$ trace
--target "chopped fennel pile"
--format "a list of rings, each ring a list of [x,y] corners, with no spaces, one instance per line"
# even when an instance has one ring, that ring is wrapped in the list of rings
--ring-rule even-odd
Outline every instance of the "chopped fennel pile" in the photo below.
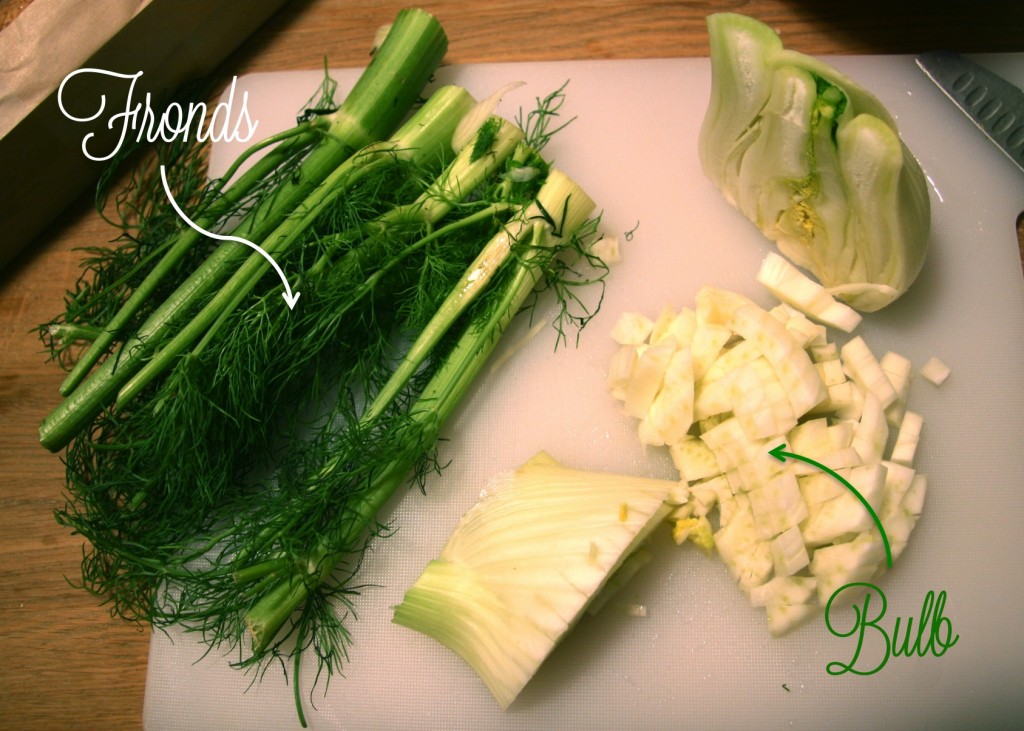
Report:
[[[638,435],[643,444],[667,447],[690,496],[668,516],[676,543],[693,542],[707,552],[716,551],[752,604],[765,609],[771,635],[782,635],[821,610],[836,590],[848,583],[872,580],[887,569],[886,545],[870,514],[854,493],[829,474],[799,460],[781,460],[770,452],[779,447],[821,463],[844,477],[870,505],[884,527],[893,560],[903,551],[923,508],[927,479],[913,468],[923,418],[905,405],[912,368],[908,359],[890,351],[877,359],[861,336],[840,345],[829,340],[827,328],[785,302],[767,311],[742,295],[707,286],[698,292],[694,309],[667,307],[653,319],[637,313],[624,313],[611,333],[620,346],[610,365],[609,388],[627,414],[639,420]]]
[[[918,276],[925,259],[930,230],[930,202],[926,181],[920,166],[900,137],[894,120],[878,99],[840,72],[818,59],[784,48],[779,37],[769,26],[741,14],[719,13],[708,16],[712,81],[710,100],[699,138],[699,153],[703,171],[723,193],[793,263],[812,272],[834,296],[862,312],[880,310],[904,293]]]

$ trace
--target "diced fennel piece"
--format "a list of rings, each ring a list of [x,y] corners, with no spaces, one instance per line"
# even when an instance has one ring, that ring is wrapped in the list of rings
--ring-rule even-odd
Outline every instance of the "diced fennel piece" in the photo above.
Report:
[[[714,535],[716,549],[729,571],[742,590],[748,593],[754,587],[764,583],[770,578],[773,568],[770,543],[759,538],[747,495],[740,495],[735,497],[736,507],[730,520],[721,527]]]
[[[648,344],[655,344],[664,338],[671,335],[671,327],[677,316],[674,309],[671,305],[665,304],[658,316],[653,322],[650,333],[647,337]]]
[[[622,260],[620,239],[617,237],[604,234],[592,243],[588,248],[589,254],[598,258],[606,265],[610,265],[618,263]]]
[[[698,517],[707,515],[723,496],[732,497],[731,491],[724,476],[719,475],[708,480],[696,483],[690,486],[690,504],[693,509],[693,515]]]
[[[768,621],[770,634],[774,637],[780,637],[812,617],[817,613],[817,607],[812,604],[771,604],[766,607],[766,614]]]
[[[919,517],[905,512],[899,512],[886,518],[882,521],[889,543],[892,560],[896,561],[902,554],[909,542],[909,538],[915,527]]]
[[[649,318],[639,313],[631,312],[626,312],[619,317],[612,329],[610,335],[613,340],[621,345],[638,345],[646,342],[654,326],[654,322]]]
[[[632,377],[638,359],[637,346],[632,344],[620,346],[610,361],[607,379],[607,384],[613,398],[621,401],[625,399],[626,391]]]
[[[768,385],[761,401],[755,409],[736,413],[735,417],[747,435],[753,439],[766,439],[782,434],[796,423],[796,418],[792,412],[792,408],[781,387],[777,383]]]
[[[799,316],[804,317],[798,310],[783,302],[767,310],[781,324],[785,325],[793,318]]]
[[[821,345],[827,343],[827,328],[823,325],[814,322],[799,311],[783,303],[769,312],[783,324],[799,347],[805,350],[815,345]]]
[[[887,501],[884,506],[880,517],[890,539],[894,558],[897,554],[897,547],[901,552],[922,511],[927,487],[926,477],[902,466],[890,464],[889,469],[894,475],[891,488],[887,481]]]
[[[728,327],[733,314],[741,307],[749,304],[753,304],[752,300],[741,294],[713,286],[705,286],[700,288],[695,296],[695,316],[698,324]]]
[[[778,637],[785,634],[816,613],[817,582],[815,578],[808,576],[776,576],[767,582],[750,590],[751,603],[755,606],[765,608],[771,636]]]
[[[836,497],[809,507],[809,514],[801,526],[804,539],[809,547],[823,546],[857,533],[869,530],[875,525],[871,515],[853,492],[845,488]],[[886,467],[879,463],[851,468],[849,482],[877,514],[883,503]]]
[[[806,352],[797,345],[784,326],[763,309],[753,303],[736,309],[730,322],[731,329],[746,340],[752,342],[772,366],[789,397],[794,413],[798,418],[827,397],[827,392]]]
[[[835,360],[817,361],[814,364],[819,376],[826,388],[845,382],[847,379],[840,360],[836,359]]]
[[[751,342],[741,340],[722,350],[717,357],[705,370],[702,381],[709,383],[719,379],[737,368],[762,357],[757,348]]]
[[[891,554],[894,561],[900,556],[907,545],[911,534],[922,512],[927,488],[927,481],[925,476],[920,474],[914,474],[900,504],[884,515],[881,519],[889,541]]]
[[[809,565],[810,558],[799,527],[794,525],[771,540],[774,573],[776,577],[789,577]]]
[[[864,398],[860,418],[855,429],[852,445],[865,463],[877,462],[882,459],[889,433],[887,421],[884,410],[874,392],[866,392]]]
[[[811,577],[782,577],[778,576],[751,590],[750,595],[751,604],[756,607],[767,607],[774,604],[805,604],[815,599],[815,579]]]
[[[927,488],[927,479],[925,475],[919,473],[915,473],[911,486],[904,497],[902,505],[908,514],[918,516],[922,514]]]
[[[667,334],[674,338],[679,347],[690,347],[697,325],[696,315],[694,311],[688,308],[682,308],[667,328]]]
[[[801,344],[804,349],[825,343],[828,333],[827,328],[823,325],[818,324],[802,315],[801,316],[792,318],[785,324],[787,328]]]
[[[695,515],[695,508],[696,500],[691,500],[689,499],[684,503],[676,505],[666,518],[666,519],[671,525],[675,521],[691,517]]]
[[[676,482],[666,498],[666,502],[671,506],[680,507],[690,507],[690,491],[686,481],[681,480]]]
[[[834,450],[815,459],[826,467],[835,470],[860,466],[863,462],[857,450],[850,446]],[[791,467],[797,476],[817,473],[818,467],[802,462]]]
[[[883,371],[887,376],[898,394],[904,396],[906,395],[906,389],[911,379],[912,363],[909,358],[893,351],[888,351],[878,360]]]
[[[807,420],[795,426],[789,430],[786,436],[789,451],[806,456],[815,456],[828,454],[833,451],[831,438],[829,434],[829,424],[826,418],[821,417]]]
[[[717,414],[704,418],[696,419],[695,424],[696,431],[691,433],[703,434],[721,423],[732,418],[732,414]]]
[[[641,443],[657,446],[674,444],[686,437],[694,418],[694,382],[691,350],[687,347],[676,350],[671,357],[664,375],[661,389],[640,422],[639,431]],[[668,340],[675,348],[675,340]]]
[[[748,438],[737,418],[728,418],[715,426],[703,432],[699,438],[707,445],[714,454],[721,472],[727,472],[767,451],[766,440]]]
[[[922,170],[900,138],[894,120],[877,99],[845,75],[817,59],[783,48],[778,35],[767,25],[736,13],[718,13],[708,16],[711,64],[711,95],[697,145],[704,173],[720,188],[727,201],[741,210],[793,263],[810,271],[832,295],[861,311],[880,309],[902,294],[916,278],[924,262],[930,231],[929,190]]]
[[[826,546],[815,550],[810,565],[810,571],[817,581],[818,600],[821,606],[825,606],[834,592],[846,584],[869,580],[875,576],[886,561],[884,547],[880,537],[876,533],[866,532],[859,533],[852,541]]]
[[[897,394],[896,400],[886,408],[886,414],[889,424],[895,426],[899,424],[902,418],[906,405],[911,377],[912,363],[908,358],[892,351],[888,351],[879,360],[879,364],[889,380]]]
[[[719,355],[734,334],[728,327],[712,323],[702,323],[698,320],[696,328],[691,339],[690,346],[694,377],[695,381],[700,381],[710,365]]]
[[[624,407],[625,413],[636,418],[643,418],[654,401],[662,385],[663,380],[676,346],[674,342],[664,341],[643,350],[634,366],[633,374],[629,382],[624,388]]]
[[[781,301],[789,304],[817,321],[848,333],[853,331],[861,322],[862,317],[856,310],[838,301],[822,286],[805,275],[785,258],[774,252],[769,252],[758,271],[757,280]]]
[[[819,345],[813,345],[808,348],[808,352],[813,362],[817,364],[837,360],[839,360],[839,349],[837,344],[833,342],[829,342]]]
[[[732,412],[746,435],[751,439],[765,439],[782,435],[795,426],[797,422],[788,395],[775,370],[767,360],[760,357],[735,369],[729,387],[729,398]]]
[[[936,386],[942,385],[951,373],[951,369],[937,357],[931,357],[919,370],[920,375],[931,383]]]
[[[842,483],[827,473],[818,471],[798,476],[798,482],[804,502],[808,507],[810,512],[814,512],[817,506],[841,495],[845,488]],[[845,479],[849,479],[850,468],[842,468],[836,471]]]
[[[714,454],[705,442],[696,437],[688,436],[679,441],[669,445],[669,451],[674,465],[683,479],[690,482],[694,482],[717,476],[722,472]]]
[[[905,498],[913,483],[916,472],[911,467],[890,461],[882,462],[887,470],[885,479],[883,500],[878,515],[883,519],[900,511],[903,507]]]
[[[857,423],[849,421],[838,421],[829,425],[828,429],[832,450],[836,451],[852,447],[853,438]]]
[[[897,432],[896,439],[890,454],[889,459],[894,462],[909,466],[913,464],[923,425],[923,415],[910,411],[905,411]]]
[[[826,387],[826,398],[806,413],[807,416],[829,415],[839,419],[856,421],[860,418],[863,400],[862,393],[851,380],[846,381]]]
[[[672,537],[676,544],[680,545],[688,540],[695,545],[703,552],[708,555],[714,550],[714,540],[712,527],[706,516],[694,516],[677,520],[673,524]]]
[[[782,471],[791,469],[789,465],[784,465],[777,460],[769,456],[768,450],[744,462],[728,472],[725,477],[734,493],[748,492],[762,487],[771,481]]]
[[[723,374],[719,379],[711,380],[704,378],[695,384],[693,415],[696,420],[700,420],[720,414],[726,414],[730,411],[732,404],[732,384],[736,377],[738,368]]]
[[[663,502],[676,482],[583,471],[561,465],[542,452],[490,488],[479,502],[464,515],[437,559],[431,561],[395,609],[393,622],[430,636],[459,654],[478,674],[502,707],[506,709],[617,569],[670,510]]]
[[[802,497],[796,476],[788,470],[779,474],[763,486],[747,493],[759,540],[769,540],[798,525],[808,517],[808,508]]]
[[[873,393],[877,398],[882,409],[888,408],[897,398],[897,393],[891,382],[865,341],[860,335],[852,339],[842,346],[840,353],[845,367],[851,378],[863,391]]]
[[[723,527],[729,524],[741,507],[741,502],[740,498],[746,498],[745,494],[734,494],[727,485],[719,491],[717,504],[718,508],[719,527]]]

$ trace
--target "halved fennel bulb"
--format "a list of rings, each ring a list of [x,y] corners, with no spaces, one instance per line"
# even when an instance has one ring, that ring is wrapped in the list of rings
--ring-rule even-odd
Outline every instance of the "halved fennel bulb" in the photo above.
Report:
[[[699,155],[704,172],[733,204],[793,263],[813,273],[832,295],[860,311],[880,310],[904,293],[917,277],[925,259],[930,230],[930,200],[925,175],[900,136],[895,121],[878,99],[840,72],[818,59],[784,48],[779,37],[769,26],[741,14],[719,13],[708,16],[712,80],[710,100],[699,138]]]
[[[686,494],[678,495],[679,482],[576,470],[562,465],[542,451],[517,469],[492,481],[481,500],[464,515],[437,559],[431,561],[395,609],[393,622],[430,636],[460,655],[478,674],[504,709],[509,706],[562,638],[622,564]]]

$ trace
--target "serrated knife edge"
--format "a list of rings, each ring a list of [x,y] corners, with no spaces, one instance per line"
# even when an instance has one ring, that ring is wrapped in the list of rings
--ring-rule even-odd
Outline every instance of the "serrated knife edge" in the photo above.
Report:
[[[931,51],[917,56],[916,63],[924,72],[972,121],[986,136],[1024,172],[1024,91],[987,69],[953,52],[945,51]]]

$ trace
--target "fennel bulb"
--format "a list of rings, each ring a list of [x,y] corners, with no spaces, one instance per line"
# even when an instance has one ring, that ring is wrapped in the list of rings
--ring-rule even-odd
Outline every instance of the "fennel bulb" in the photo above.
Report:
[[[437,559],[431,561],[395,610],[393,622],[428,635],[456,652],[475,670],[504,709],[508,707],[559,642],[618,569],[668,513],[670,497],[678,487],[678,481],[623,476],[571,469],[542,451],[514,471],[496,478],[482,499],[464,515]]]
[[[863,312],[876,311],[893,302],[911,286],[924,264],[930,231],[930,201],[923,170],[899,136],[895,122],[879,100],[848,77],[815,58],[784,48],[778,35],[765,24],[740,14],[721,13],[708,16],[712,77],[710,101],[698,140],[702,170],[740,211],[796,265],[812,272],[834,297]]]

